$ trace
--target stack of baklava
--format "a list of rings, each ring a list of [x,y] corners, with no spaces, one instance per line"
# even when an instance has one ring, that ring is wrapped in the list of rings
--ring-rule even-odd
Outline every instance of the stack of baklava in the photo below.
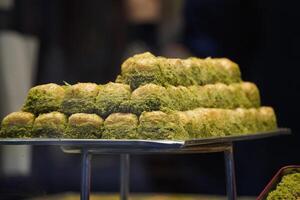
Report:
[[[67,138],[142,139],[157,139],[182,140],[196,138],[218,137],[230,135],[248,134],[273,130],[277,128],[275,113],[271,107],[260,107],[260,97],[258,89],[254,83],[242,82],[239,66],[235,63],[225,58],[210,58],[202,59],[198,58],[176,59],[157,57],[149,53],[142,53],[127,59],[122,65],[121,74],[117,77],[116,82],[110,82],[104,85],[100,85],[93,83],[79,83],[72,85],[66,84],[61,86],[53,83],[31,87],[21,112],[13,112],[4,118],[1,125],[1,137],[17,138],[22,137]]]

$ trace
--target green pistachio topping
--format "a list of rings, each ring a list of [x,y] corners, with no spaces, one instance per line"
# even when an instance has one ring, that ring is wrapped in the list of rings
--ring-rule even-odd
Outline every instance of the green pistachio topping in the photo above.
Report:
[[[58,85],[53,83],[48,83],[50,84],[39,85],[34,87],[30,89],[22,110],[24,111],[33,113],[37,115],[40,113],[47,113],[52,111],[56,111],[60,109],[61,105],[65,95],[65,91],[64,88]]]
[[[13,112],[6,116],[3,120],[1,124],[1,132],[0,136],[2,137],[17,138],[23,138],[32,137],[32,133],[31,132],[34,121],[34,116],[32,113],[26,112]]]
[[[67,117],[63,114],[55,111],[55,112],[48,113],[44,114],[41,114],[36,118],[34,123],[32,133],[33,131],[33,136],[38,137],[55,138],[59,138],[63,137],[67,123]]]
[[[102,137],[103,127],[103,119],[97,115],[95,114],[78,113],[71,115],[69,118],[68,125],[65,134],[66,137],[73,138],[83,138],[98,139]]]

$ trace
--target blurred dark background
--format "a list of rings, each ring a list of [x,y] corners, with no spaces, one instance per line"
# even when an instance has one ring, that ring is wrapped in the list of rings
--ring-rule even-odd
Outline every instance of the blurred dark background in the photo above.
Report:
[[[189,56],[208,57],[227,57],[240,64],[243,80],[255,82],[261,91],[262,103],[274,107],[277,114],[279,126],[292,128],[293,135],[246,142],[235,143],[235,157],[238,195],[257,196],[277,170],[285,165],[300,164],[299,108],[299,90],[300,32],[298,27],[300,18],[299,1],[261,0],[171,0],[133,0],[91,1],[75,0],[71,1],[61,0],[44,1],[40,0],[0,0],[0,117],[20,108],[29,87],[38,84],[53,82],[61,84],[65,81],[72,84],[78,82],[90,82],[103,83],[114,80],[120,71],[120,65],[125,58],[139,52],[150,51],[157,55],[185,58]],[[15,147],[15,151],[8,147],[1,147],[0,199],[20,199],[32,196],[80,190],[80,157],[76,155],[66,155],[57,147],[36,146],[38,147]],[[223,154],[201,154],[203,155],[132,156],[131,192],[159,192],[225,194],[225,179]],[[119,187],[119,158],[115,156],[97,156],[93,158],[92,179],[92,192],[117,192]]]

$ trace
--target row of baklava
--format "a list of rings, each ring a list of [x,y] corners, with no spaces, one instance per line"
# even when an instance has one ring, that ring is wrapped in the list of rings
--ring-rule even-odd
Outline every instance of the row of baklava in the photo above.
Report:
[[[121,67],[121,74],[117,77],[116,82],[128,84],[134,89],[144,84],[151,83],[157,84],[165,86],[170,85],[178,86],[201,85],[220,83],[230,84],[242,81],[240,70],[237,64],[226,58],[208,58],[202,59],[193,57],[184,59],[157,57],[147,51],[146,53],[138,54],[125,60]]]
[[[131,113],[114,113],[109,115],[105,120],[96,114],[76,113],[68,117],[64,114],[59,112],[53,112],[41,114],[35,118],[34,114],[27,112],[15,112],[10,114],[3,119],[1,127],[1,137],[9,137],[18,138],[22,137],[53,138],[87,138],[94,139],[98,138],[109,139],[148,139],[159,140],[163,139],[178,140],[183,140],[195,138],[202,138],[241,134],[255,133],[257,132],[270,131],[276,129],[276,118],[273,109],[269,107],[254,108],[246,109],[241,108],[235,109],[199,108],[193,110],[185,111],[172,111],[164,112],[160,111],[144,112],[139,116]]]
[[[106,118],[110,114],[119,112],[126,113],[131,113],[139,115],[144,111],[173,110],[183,111],[190,110],[197,108],[224,108],[228,109],[260,107],[260,100],[259,91],[254,83],[245,82],[226,85],[222,83],[210,84],[204,86],[194,85],[185,87],[183,86],[163,86],[152,84],[147,84],[131,91],[129,85],[111,82],[104,85],[98,85],[94,83],[80,83],[73,85],[67,85],[61,86],[52,83],[38,86],[31,88],[28,95],[22,110],[36,114],[58,111],[68,115],[79,113],[94,113]]]

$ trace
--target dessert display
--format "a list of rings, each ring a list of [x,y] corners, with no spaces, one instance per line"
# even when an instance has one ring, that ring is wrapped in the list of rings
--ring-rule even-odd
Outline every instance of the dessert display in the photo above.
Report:
[[[94,83],[83,83],[59,85],[52,83],[36,86],[30,89],[21,111],[12,113],[2,119],[0,135],[3,138],[55,138],[96,139],[142,139],[165,140],[182,140],[198,138],[219,137],[234,135],[242,135],[275,130],[277,128],[275,112],[271,107],[261,107],[259,90],[254,83],[242,81],[239,66],[235,63],[225,58],[194,58],[180,59],[157,57],[149,53],[142,53],[127,59],[121,66],[121,74],[117,77],[116,81],[101,85]]]

